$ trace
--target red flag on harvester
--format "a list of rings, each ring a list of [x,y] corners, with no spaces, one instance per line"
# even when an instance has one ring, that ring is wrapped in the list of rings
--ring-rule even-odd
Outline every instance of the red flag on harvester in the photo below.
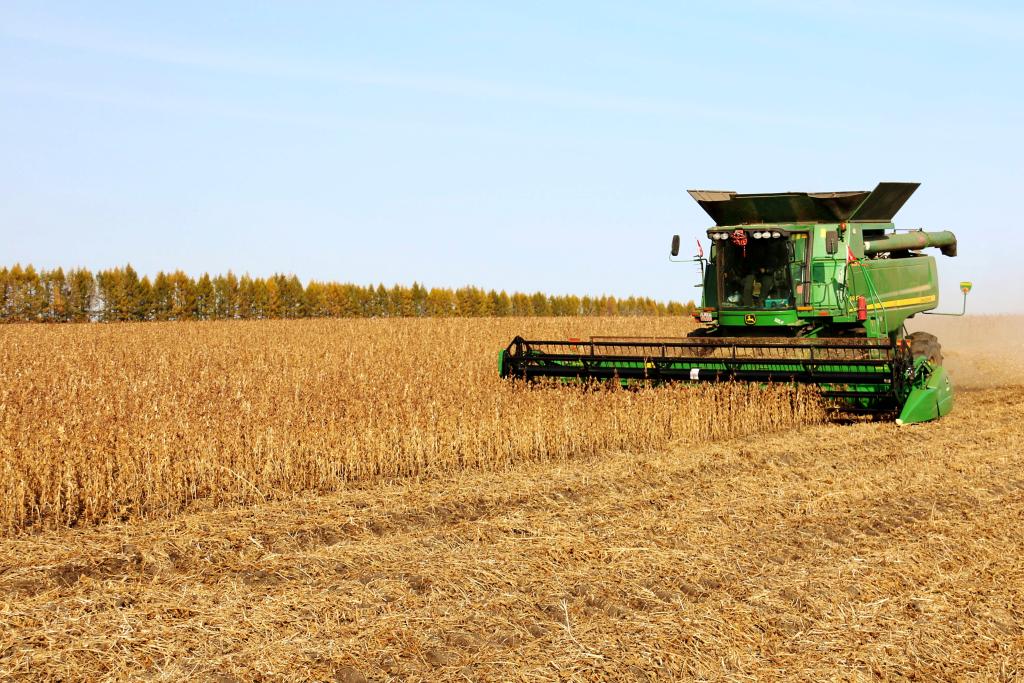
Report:
[[[699,239],[696,240],[697,244],[698,258],[703,258],[704,254],[703,250],[702,245]]]
[[[735,245],[742,248],[742,255],[744,259],[746,257],[745,250],[748,240],[746,233],[743,229],[738,228],[731,233],[730,241]]]

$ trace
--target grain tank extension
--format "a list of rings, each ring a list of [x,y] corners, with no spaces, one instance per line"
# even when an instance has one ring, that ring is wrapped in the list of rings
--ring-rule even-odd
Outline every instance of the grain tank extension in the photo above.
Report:
[[[891,220],[920,184],[914,183],[881,183],[872,191],[813,193],[742,194],[726,191],[689,191],[716,224],[706,232],[712,243],[708,258],[698,257],[703,277],[701,306],[696,315],[703,326],[682,338],[594,338],[588,341],[534,341],[516,337],[499,356],[500,373],[505,377],[615,380],[620,382],[711,381],[799,382],[818,385],[824,397],[847,411],[896,414],[901,424],[931,420],[950,412],[954,397],[937,338],[925,332],[905,333],[905,319],[938,306],[938,280],[935,256],[920,252],[933,247],[946,256],[956,256],[956,238],[951,232],[897,231]],[[678,254],[678,237],[673,239],[673,256]],[[965,296],[971,284],[961,283]]]

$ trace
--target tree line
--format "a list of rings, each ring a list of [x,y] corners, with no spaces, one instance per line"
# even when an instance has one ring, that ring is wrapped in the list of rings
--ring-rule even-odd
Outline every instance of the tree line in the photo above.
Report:
[[[18,265],[0,270],[0,322],[89,322],[336,317],[565,316],[651,316],[684,315],[694,312],[694,303],[661,302],[645,297],[586,296],[509,293],[468,286],[456,289],[398,285],[390,286],[311,281],[304,286],[296,276],[280,274],[265,278],[228,274],[194,278],[180,271],[140,277],[130,265],[100,271],[94,274],[86,268],[43,270]]]

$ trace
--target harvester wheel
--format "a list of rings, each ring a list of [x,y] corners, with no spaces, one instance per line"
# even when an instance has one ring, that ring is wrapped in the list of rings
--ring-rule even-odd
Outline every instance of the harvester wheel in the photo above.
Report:
[[[716,328],[698,328],[691,331],[685,335],[689,338],[700,338],[707,339],[714,338],[718,336]],[[697,348],[693,349],[693,353],[698,357],[705,357],[711,354],[714,349],[711,345],[705,348]]]
[[[913,358],[926,357],[933,366],[940,366],[944,360],[941,351],[941,346],[936,336],[926,332],[914,332],[907,337]]]

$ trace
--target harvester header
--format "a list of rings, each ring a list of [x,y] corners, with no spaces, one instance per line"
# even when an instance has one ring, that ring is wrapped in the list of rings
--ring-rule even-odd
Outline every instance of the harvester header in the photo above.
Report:
[[[957,240],[952,232],[898,231],[890,221],[920,184],[884,182],[871,191],[747,194],[725,191],[691,190],[690,194],[715,222],[706,232],[712,243],[708,259],[698,255],[702,278],[701,307],[696,316],[703,326],[676,339],[593,340],[589,342],[532,341],[517,337],[500,355],[501,375],[529,379],[552,377],[564,380],[616,380],[621,382],[718,381],[798,382],[818,385],[823,395],[845,410],[897,414],[899,423],[919,422],[945,415],[952,407],[952,388],[936,337],[924,332],[906,334],[905,320],[938,307],[937,260],[921,250],[935,247],[945,256],[956,256]],[[679,236],[673,238],[673,256],[677,255]]]

